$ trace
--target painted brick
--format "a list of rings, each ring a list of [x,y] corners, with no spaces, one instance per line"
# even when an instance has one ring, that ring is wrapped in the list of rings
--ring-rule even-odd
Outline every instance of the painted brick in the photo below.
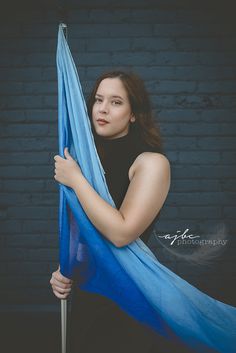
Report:
[[[15,165],[30,165],[34,164],[38,165],[39,164],[44,165],[48,163],[50,159],[50,154],[47,152],[39,152],[41,153],[35,152],[27,152],[23,153],[19,152],[13,152],[8,154],[4,153],[0,153],[0,164],[3,165],[10,165],[8,164]]]
[[[20,179],[15,180],[11,180],[7,179],[9,180],[4,180],[2,189],[3,188],[6,192],[11,192],[15,191],[25,193],[23,192],[42,191],[47,189],[46,185],[46,181],[42,180],[27,180],[27,184],[25,180],[25,179],[20,180]]]
[[[115,52],[126,51],[131,49],[130,46],[131,40],[128,38],[100,38],[95,39],[93,38],[89,38],[86,42],[86,51],[89,52]],[[80,53],[78,53],[78,57],[82,57]],[[91,56],[87,53],[87,57]]]

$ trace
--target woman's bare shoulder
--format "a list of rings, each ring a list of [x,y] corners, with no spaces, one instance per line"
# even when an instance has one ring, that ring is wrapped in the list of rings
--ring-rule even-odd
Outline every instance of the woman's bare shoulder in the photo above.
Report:
[[[163,154],[155,152],[144,152],[137,156],[137,157],[131,166],[129,170],[129,180],[131,181],[134,175],[137,170],[144,170],[148,169],[150,173],[151,172],[154,172],[159,170],[162,169],[170,170],[170,164],[168,159]]]

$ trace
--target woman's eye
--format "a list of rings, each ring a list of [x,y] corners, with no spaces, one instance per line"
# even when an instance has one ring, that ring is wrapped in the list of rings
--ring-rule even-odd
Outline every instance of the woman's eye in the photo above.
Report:
[[[121,101],[113,100],[111,102],[112,105],[119,105],[123,103]],[[103,102],[102,98],[96,97],[95,98],[95,102],[98,103],[102,103]]]

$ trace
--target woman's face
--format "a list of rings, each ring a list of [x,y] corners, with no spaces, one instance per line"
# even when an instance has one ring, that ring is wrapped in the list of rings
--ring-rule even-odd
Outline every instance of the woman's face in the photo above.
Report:
[[[102,80],[98,87],[97,91],[95,95],[95,102],[93,106],[92,113],[92,119],[95,130],[98,135],[108,139],[113,139],[124,136],[128,133],[129,129],[130,121],[134,121],[135,119],[131,111],[130,103],[125,89],[122,82],[119,78],[107,78]]]

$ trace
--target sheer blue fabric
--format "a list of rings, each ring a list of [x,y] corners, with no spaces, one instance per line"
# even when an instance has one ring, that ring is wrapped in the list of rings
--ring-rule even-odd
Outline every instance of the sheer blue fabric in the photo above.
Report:
[[[89,292],[98,293],[113,300],[132,317],[150,327],[158,333],[174,341],[181,341],[194,351],[201,352],[214,352],[231,353],[235,352],[236,342],[236,308],[216,300],[203,293],[175,274],[159,262],[147,246],[139,239],[127,246],[120,248],[116,247],[102,236],[89,220],[73,190],[66,186],[60,185],[59,229],[60,233],[60,267],[63,275],[70,278],[76,278],[81,289]],[[114,203],[107,187],[103,168],[97,153],[79,78],[73,59],[63,32],[63,24],[59,24],[57,54],[59,137],[59,154],[64,157],[64,147],[68,146],[71,154],[80,166],[83,174],[91,185],[104,200],[114,207]]]

